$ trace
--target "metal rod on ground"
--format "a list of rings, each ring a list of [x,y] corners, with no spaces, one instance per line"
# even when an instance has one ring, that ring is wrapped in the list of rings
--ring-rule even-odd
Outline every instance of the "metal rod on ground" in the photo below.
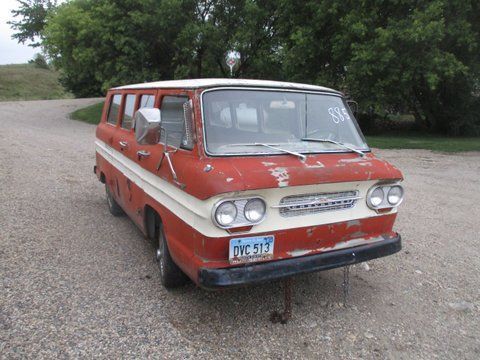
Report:
[[[286,324],[291,317],[292,313],[292,295],[293,279],[294,278],[290,277],[283,280],[284,294],[284,309],[282,313],[275,311],[271,313],[270,320],[274,323],[279,323]]]
[[[343,302],[345,307],[347,306],[347,302],[349,291],[349,275],[350,265],[343,267],[343,281],[342,285],[343,291]]]

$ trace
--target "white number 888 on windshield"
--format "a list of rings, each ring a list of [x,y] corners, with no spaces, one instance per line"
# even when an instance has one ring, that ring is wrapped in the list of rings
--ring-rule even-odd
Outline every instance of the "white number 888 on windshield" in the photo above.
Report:
[[[329,109],[328,107],[328,112],[331,116],[332,120],[335,124],[340,124],[338,123],[343,122],[346,120],[350,120],[350,117],[346,109],[347,108],[331,107]]]

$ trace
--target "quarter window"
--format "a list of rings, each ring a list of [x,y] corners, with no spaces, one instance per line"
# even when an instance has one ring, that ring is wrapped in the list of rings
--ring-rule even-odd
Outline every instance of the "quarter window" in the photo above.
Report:
[[[134,111],[135,101],[135,95],[131,94],[130,94],[126,96],[124,111],[122,122],[122,128],[130,130],[131,129]]]
[[[152,108],[154,107],[155,97],[154,95],[142,95],[141,97],[140,104],[139,108]]]
[[[121,100],[122,96],[119,94],[113,96],[110,106],[107,119],[107,122],[113,125],[116,125],[119,112],[120,108]]]

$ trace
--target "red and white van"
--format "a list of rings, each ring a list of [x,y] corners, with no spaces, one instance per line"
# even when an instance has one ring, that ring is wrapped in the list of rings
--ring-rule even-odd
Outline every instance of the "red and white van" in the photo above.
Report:
[[[325,87],[285,82],[231,79],[198,79],[147,83],[117,87],[108,91],[101,121],[96,130],[96,175],[105,185],[109,209],[113,215],[127,214],[148,238],[155,239],[162,283],[168,288],[183,284],[187,276],[198,285],[209,289],[249,284],[348,265],[392,254],[401,250],[401,236],[392,230],[398,206],[403,200],[402,173],[391,164],[374,156],[369,149],[346,100],[340,92]]]

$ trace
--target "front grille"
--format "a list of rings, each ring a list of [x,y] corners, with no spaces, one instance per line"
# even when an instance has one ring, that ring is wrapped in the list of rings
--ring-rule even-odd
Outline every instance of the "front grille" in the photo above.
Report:
[[[279,208],[280,215],[284,217],[297,216],[312,214],[328,211],[343,210],[354,207],[359,198],[358,191],[352,190],[354,191],[350,191],[327,193],[321,193],[297,195],[289,196],[285,197],[281,200],[279,205],[274,207]]]

